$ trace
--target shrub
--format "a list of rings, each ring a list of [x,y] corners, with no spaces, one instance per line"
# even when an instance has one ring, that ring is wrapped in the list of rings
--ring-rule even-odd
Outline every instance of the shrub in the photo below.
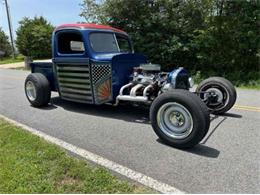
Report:
[[[23,18],[23,20],[19,22],[20,25],[17,31],[16,30],[17,36],[16,45],[20,53],[26,56],[34,58],[50,58],[51,56],[51,40],[52,32],[54,28],[51,24],[47,22],[47,20],[42,17],[34,17],[33,19],[25,18]]]
[[[7,57],[11,55],[12,51],[12,50],[8,37],[2,29],[1,27],[0,29],[0,51],[3,52],[1,56],[0,57]]]

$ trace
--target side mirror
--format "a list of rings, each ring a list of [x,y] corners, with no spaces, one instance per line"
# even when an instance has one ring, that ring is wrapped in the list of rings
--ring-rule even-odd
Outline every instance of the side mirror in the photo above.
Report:
[[[79,41],[70,41],[70,45],[71,51],[84,52],[85,51],[84,44],[83,42]]]

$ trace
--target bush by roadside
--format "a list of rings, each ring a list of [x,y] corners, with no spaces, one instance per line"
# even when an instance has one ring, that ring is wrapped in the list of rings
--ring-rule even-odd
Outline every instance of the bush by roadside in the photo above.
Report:
[[[51,38],[54,27],[44,18],[42,16],[40,17],[35,17],[32,19],[26,17],[22,19],[19,23],[20,25],[16,32],[17,36],[16,45],[20,53],[26,56],[34,59],[51,58]]]
[[[228,79],[237,87],[249,89],[260,89],[260,72],[256,71],[257,72],[245,72],[231,71],[228,73],[223,72],[222,74],[216,74],[215,72],[211,71],[202,71],[204,72],[198,71],[192,71],[191,73],[192,77],[194,80],[194,82],[198,84],[199,83],[203,80],[209,77],[214,76],[220,76],[224,77]]]
[[[12,50],[10,42],[8,37],[4,31],[3,31],[1,27],[0,28],[0,60],[5,57],[7,57],[11,55]]]

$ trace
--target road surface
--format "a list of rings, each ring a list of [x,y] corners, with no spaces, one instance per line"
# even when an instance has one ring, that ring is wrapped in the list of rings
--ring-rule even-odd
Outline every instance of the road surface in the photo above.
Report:
[[[201,144],[192,149],[186,150],[181,150],[173,148],[163,144],[157,137],[153,131],[148,119],[148,110],[143,108],[136,108],[128,106],[113,107],[105,105],[99,106],[87,105],[63,101],[58,98],[56,93],[52,94],[51,106],[41,109],[37,109],[30,106],[25,96],[23,87],[25,78],[29,72],[16,70],[0,69],[0,114],[53,136],[139,172],[175,187],[185,192],[192,193],[260,193],[260,103],[259,99],[260,95],[260,91],[254,90],[244,90],[238,89],[238,95],[237,106],[231,110],[224,116],[211,116],[212,120],[209,132]]]

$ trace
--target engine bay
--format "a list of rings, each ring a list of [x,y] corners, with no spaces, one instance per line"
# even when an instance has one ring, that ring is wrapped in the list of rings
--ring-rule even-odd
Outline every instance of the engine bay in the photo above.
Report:
[[[162,72],[160,64],[153,64],[150,63],[146,64],[142,64],[139,66],[133,68],[133,72],[130,76],[129,83],[120,88],[120,92],[117,98],[117,102],[120,100],[124,101],[147,102],[152,102],[158,95],[162,93],[176,88],[181,89],[189,89],[190,87],[189,79],[189,75],[187,71],[182,67],[175,69],[171,72]]]

